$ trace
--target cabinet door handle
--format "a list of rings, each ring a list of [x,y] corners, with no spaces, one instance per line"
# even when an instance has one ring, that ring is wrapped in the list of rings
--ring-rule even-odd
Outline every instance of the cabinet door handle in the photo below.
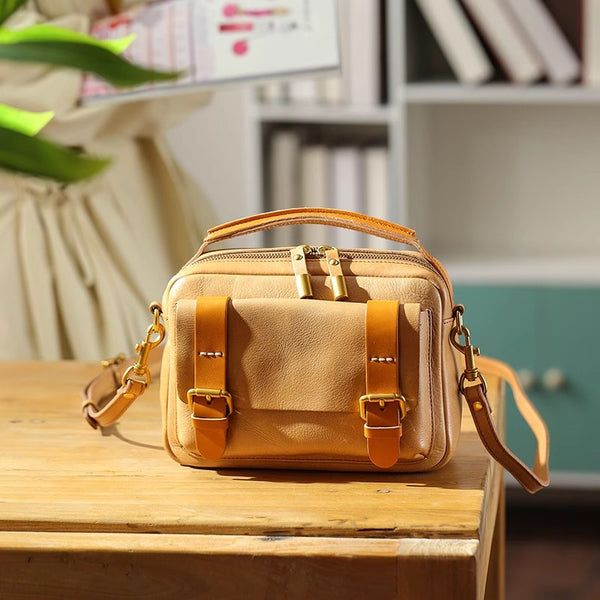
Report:
[[[566,383],[566,377],[563,371],[557,368],[550,368],[543,374],[542,379],[543,384],[545,389],[549,391],[557,391],[565,387]]]
[[[520,369],[518,373],[519,380],[521,384],[525,391],[529,391],[535,388],[537,384],[537,380],[535,375],[532,370],[526,369]]]

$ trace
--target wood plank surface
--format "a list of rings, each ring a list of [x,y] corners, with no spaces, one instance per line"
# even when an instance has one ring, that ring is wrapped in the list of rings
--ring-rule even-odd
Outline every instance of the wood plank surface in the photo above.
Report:
[[[213,534],[396,537],[400,536],[423,537],[477,538],[479,534],[486,487],[496,468],[479,442],[469,416],[464,419],[463,432],[456,457],[441,470],[423,474],[333,473],[233,470],[205,470],[182,467],[173,462],[162,449],[157,385],[140,398],[118,425],[103,433],[92,429],[81,418],[79,388],[99,370],[96,363],[0,363],[0,435],[5,449],[0,458],[0,529],[5,531],[142,532]],[[491,397],[497,396],[498,382],[491,382]]]
[[[450,464],[437,472],[404,475],[190,469],[173,462],[162,449],[157,385],[139,399],[120,424],[104,432],[91,430],[81,418],[79,388],[98,371],[97,363],[0,363],[0,437],[4,446],[0,458],[0,598],[90,599],[113,598],[209,598],[328,599],[341,595],[346,599],[501,598],[503,532],[496,525],[502,487],[501,471],[484,451],[468,415],[463,418],[463,431],[458,450]],[[501,431],[504,417],[500,382],[490,380],[490,397]],[[489,559],[493,562],[486,593]]]

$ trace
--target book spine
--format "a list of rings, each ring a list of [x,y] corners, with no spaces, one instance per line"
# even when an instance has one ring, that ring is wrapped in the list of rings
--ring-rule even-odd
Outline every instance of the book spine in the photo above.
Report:
[[[582,48],[583,70],[583,81],[585,85],[592,86],[600,86],[600,0],[583,0],[582,13]]]
[[[326,207],[330,206],[329,197],[329,152],[326,146],[321,144],[312,144],[302,147],[300,154],[300,182],[301,206],[308,207]],[[297,242],[317,246],[321,244],[335,245],[332,241],[332,228],[319,225],[302,225]]]
[[[380,47],[380,24],[379,0],[343,0],[349,4],[348,27],[350,44],[348,46],[348,59],[349,79],[348,102],[353,105],[366,106],[376,105],[380,103],[381,66]]]
[[[365,212],[362,178],[362,169],[361,152],[359,148],[354,146],[340,146],[334,148],[331,152],[331,196],[334,207],[338,209],[361,213]],[[342,248],[352,248],[364,246],[365,236],[360,232],[340,228],[337,232],[336,245]]]
[[[275,131],[271,138],[270,151],[268,163],[269,202],[271,210],[287,209],[297,207],[300,199],[298,192],[300,177],[299,171],[300,149],[300,136],[296,131],[288,130]],[[267,237],[269,243],[275,247],[295,245],[296,241],[292,237],[290,228],[283,227],[270,230]]]
[[[386,220],[390,219],[389,165],[389,150],[384,146],[373,146],[364,148],[362,155],[364,179],[364,191],[365,211],[368,215]],[[381,239],[376,241],[381,248],[393,248],[394,244],[390,241]]]
[[[263,84],[259,87],[259,95],[260,101],[266,104],[284,104],[287,100],[287,84],[283,82],[275,81]]]
[[[508,76],[514,83],[525,84],[531,83],[541,78],[544,73],[543,67],[538,57],[532,50],[528,41],[524,38],[514,22],[511,14],[500,0],[462,0],[476,24]]]
[[[288,97],[290,103],[303,104],[317,104],[319,99],[319,81],[314,78],[299,78],[288,81]]]
[[[418,5],[427,23],[448,61],[458,80],[466,84],[475,84],[482,83],[491,78],[494,72],[493,67],[473,29],[457,0],[417,0]]]
[[[563,33],[544,4],[541,0],[503,0],[523,33],[530,41],[532,46],[537,53],[547,72],[549,80],[556,84],[564,84],[574,81],[580,75],[580,62],[576,54]]]

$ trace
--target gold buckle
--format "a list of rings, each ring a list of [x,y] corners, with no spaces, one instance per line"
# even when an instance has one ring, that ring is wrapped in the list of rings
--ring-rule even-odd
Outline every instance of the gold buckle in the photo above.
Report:
[[[400,419],[404,419],[406,415],[406,401],[403,395],[395,393],[375,393],[371,394],[366,394],[360,397],[359,402],[361,418],[366,421],[366,402],[378,402],[381,408],[383,409],[385,404],[389,402],[398,401],[400,413]]]
[[[124,372],[122,379],[122,385],[126,387],[131,374],[144,379],[143,383],[147,386],[151,383],[151,377],[150,372],[147,366],[148,358],[151,351],[162,342],[166,333],[164,325],[160,321],[162,314],[162,309],[156,302],[150,305],[149,309],[153,317],[153,322],[147,329],[146,335],[144,340],[136,345],[137,360]]]
[[[233,404],[231,395],[228,391],[212,388],[192,388],[187,391],[188,407],[193,410],[194,397],[203,396],[205,397],[208,404],[210,404],[214,398],[223,398],[226,402],[229,411],[227,416],[233,413]]]
[[[464,355],[465,363],[465,368],[460,378],[459,385],[460,392],[464,395],[465,391],[465,382],[478,382],[482,387],[483,392],[487,393],[487,384],[485,379],[477,367],[475,357],[480,355],[480,348],[471,344],[470,330],[464,324],[463,319],[464,309],[464,305],[456,305],[453,309],[453,315],[455,323],[450,333],[450,341],[453,346]],[[465,344],[461,344],[459,340],[460,336],[464,336]]]

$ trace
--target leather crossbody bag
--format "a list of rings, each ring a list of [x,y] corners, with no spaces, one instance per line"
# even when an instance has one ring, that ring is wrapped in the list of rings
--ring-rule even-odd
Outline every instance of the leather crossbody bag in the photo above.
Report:
[[[524,393],[512,369],[500,362],[479,355],[463,322],[464,307],[453,303],[452,285],[443,266],[423,248],[412,230],[375,218],[333,209],[302,208],[261,214],[211,228],[197,254],[169,281],[161,304],[150,305],[153,320],[133,362],[115,361],[85,388],[83,410],[88,423],[97,428],[113,424],[150,383],[149,354],[166,338],[160,371],[164,441],[167,452],[182,465],[215,468],[258,468],[412,472],[439,469],[450,460],[458,442],[463,395],[485,447],[530,493],[548,485],[548,434],[544,423]],[[211,245],[241,235],[297,224],[319,224],[351,229],[413,247],[411,251],[337,249],[329,246],[262,249],[208,250]],[[538,440],[535,465],[530,469],[507,449],[494,428],[486,393],[486,382],[481,371],[504,378],[512,387],[516,403]]]

